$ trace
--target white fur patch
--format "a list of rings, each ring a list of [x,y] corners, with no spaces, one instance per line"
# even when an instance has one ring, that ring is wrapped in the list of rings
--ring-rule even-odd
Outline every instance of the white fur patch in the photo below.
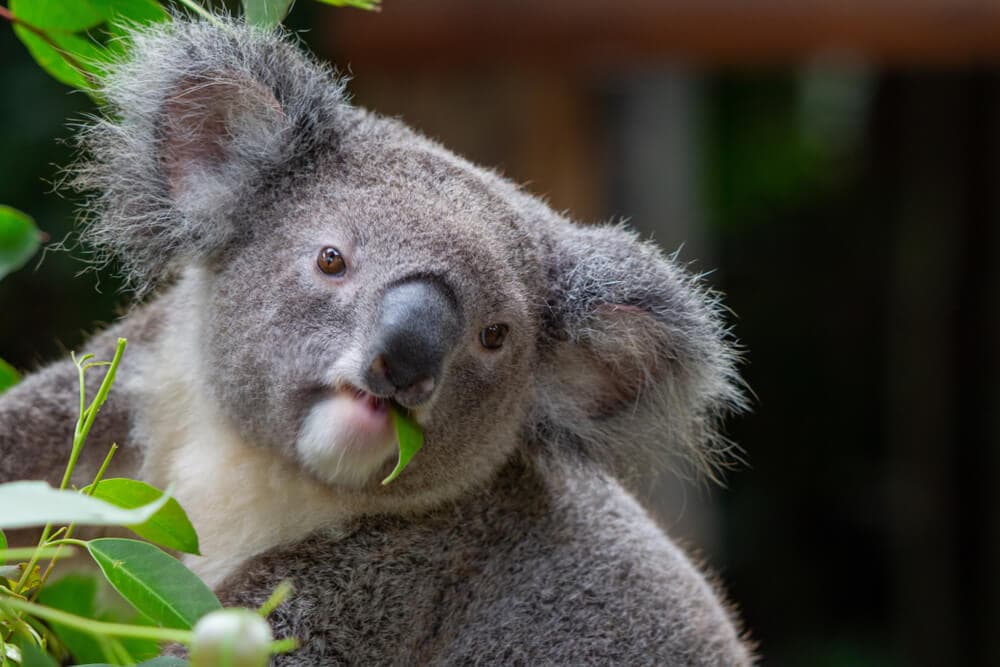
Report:
[[[194,434],[179,444],[171,470],[176,497],[188,511],[200,537],[202,557],[187,556],[184,561],[210,586],[215,587],[246,558],[278,545],[296,541],[321,528],[335,529],[343,518],[335,500],[325,488],[267,450],[244,444],[231,433],[215,425]]]
[[[202,557],[185,556],[185,563],[213,588],[246,559],[281,544],[291,543],[321,529],[337,530],[352,513],[333,489],[306,476],[300,468],[273,451],[244,443],[217,410],[200,380],[197,320],[183,316],[167,323],[158,348],[140,364],[144,367],[132,379],[143,396],[139,437],[149,445],[141,476],[161,488],[172,485],[174,497],[183,505],[198,532]],[[204,312],[197,304],[204,303],[196,287],[198,280],[185,279],[177,290],[187,313]]]
[[[342,393],[316,404],[309,413],[300,432],[296,445],[297,450],[306,466],[319,477],[329,482],[356,487],[368,482],[385,461],[397,451],[395,438],[387,417],[384,424],[377,423],[352,396]]]

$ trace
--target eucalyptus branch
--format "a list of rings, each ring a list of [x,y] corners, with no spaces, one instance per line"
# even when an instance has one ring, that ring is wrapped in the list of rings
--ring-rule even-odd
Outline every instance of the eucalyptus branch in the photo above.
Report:
[[[271,643],[270,648],[271,653],[274,654],[286,653],[299,649],[300,643],[296,638],[282,638],[284,639],[275,640]]]
[[[102,464],[95,476],[94,480],[84,492],[85,495],[92,496],[96,490],[97,486],[103,477],[118,446],[113,442]],[[51,535],[48,541],[48,545],[60,545],[71,538],[76,524],[71,524],[67,527],[61,528]],[[42,575],[38,586],[31,600],[35,600],[51,573],[60,555],[58,548],[56,553],[51,559],[45,571]],[[60,532],[65,532],[65,536],[62,540],[58,541],[54,539]]]
[[[37,553],[42,558],[56,557],[59,550],[53,546],[40,547],[33,547],[13,548],[0,550],[0,559],[16,561],[29,558]]]
[[[6,607],[70,627],[95,636],[109,635],[115,637],[147,639],[156,641],[177,642],[189,644],[193,637],[193,631],[151,626],[137,626],[125,624],[97,621],[18,598],[0,598],[0,607]]]
[[[67,487],[78,457],[99,411],[106,400],[114,381],[116,373],[127,343],[126,339],[119,337],[112,361],[93,401],[81,414],[77,424],[71,456],[59,489],[63,489]],[[79,366],[81,386],[84,386],[84,375],[86,368]],[[86,355],[83,359],[87,359]]]
[[[286,579],[279,583],[268,599],[264,602],[258,610],[259,615],[264,618],[270,615],[287,597],[293,590],[292,582]]]
[[[114,381],[116,373],[127,343],[126,339],[119,337],[112,361],[94,399],[89,406],[86,406],[85,363],[94,356],[89,354],[82,356],[78,361],[74,356],[74,362],[78,369],[81,392],[81,408],[74,434],[70,457],[59,488],[63,490],[68,486],[75,466],[97,414],[106,400]],[[40,558],[37,553],[31,557],[14,589],[15,594],[23,590]],[[44,527],[38,544],[39,548],[45,546],[50,537],[53,524],[47,523]]]
[[[109,465],[111,460],[118,449],[118,445],[116,443],[112,443],[108,453],[97,472],[93,481],[89,486],[90,488],[86,491],[86,495],[93,496]]]

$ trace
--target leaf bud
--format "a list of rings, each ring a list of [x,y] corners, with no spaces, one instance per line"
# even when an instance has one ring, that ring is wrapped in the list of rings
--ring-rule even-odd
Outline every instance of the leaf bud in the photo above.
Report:
[[[267,667],[271,651],[272,633],[269,624],[257,614],[247,609],[231,608],[211,612],[200,619],[194,628],[194,637],[191,648],[190,661],[191,667]]]

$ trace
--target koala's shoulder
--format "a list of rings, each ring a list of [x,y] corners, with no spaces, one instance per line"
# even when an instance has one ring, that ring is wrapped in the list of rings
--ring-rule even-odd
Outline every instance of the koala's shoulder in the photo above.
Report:
[[[634,500],[614,481],[596,474],[547,475],[515,464],[506,468],[492,489],[464,503],[458,502],[418,517],[369,517],[358,522],[346,537],[315,535],[299,545],[280,548],[251,561],[222,586],[220,596],[226,604],[259,606],[267,591],[238,589],[241,581],[293,579],[298,592],[275,616],[276,629],[303,638],[302,665],[334,660],[350,662],[389,661],[401,655],[420,656],[418,661],[560,663],[659,661],[665,664],[696,664],[707,656],[728,665],[749,661],[726,610],[684,554],[666,538]]]
[[[498,549],[476,590],[474,609],[465,621],[465,631],[449,649],[447,661],[460,662],[489,654],[507,662],[531,664],[540,660],[563,664],[655,662],[659,664],[742,664],[750,660],[726,609],[684,553],[663,534],[636,501],[615,480],[583,470],[546,479],[548,507],[535,514],[536,520],[510,527],[508,549]],[[511,637],[531,637],[529,641],[511,641]],[[495,620],[503,617],[503,627],[498,630]]]

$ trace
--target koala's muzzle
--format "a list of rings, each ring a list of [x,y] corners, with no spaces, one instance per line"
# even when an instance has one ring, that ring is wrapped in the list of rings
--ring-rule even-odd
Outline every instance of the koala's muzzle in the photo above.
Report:
[[[383,295],[372,343],[368,350],[365,380],[373,392],[382,395],[392,395],[402,404],[412,407],[428,400],[439,380],[445,359],[458,340],[461,330],[460,319],[456,305],[443,286],[431,280],[415,280],[391,286]]]

